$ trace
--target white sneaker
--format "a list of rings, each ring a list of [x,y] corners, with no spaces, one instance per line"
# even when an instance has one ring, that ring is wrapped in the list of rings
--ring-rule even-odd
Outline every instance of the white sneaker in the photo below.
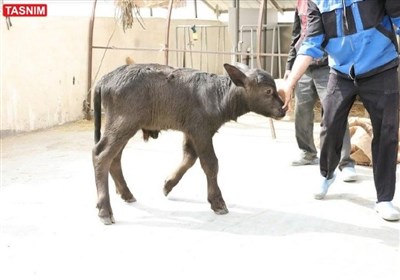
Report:
[[[380,216],[382,218],[385,220],[392,221],[396,221],[400,220],[400,212],[393,206],[392,202],[388,201],[382,201],[384,202],[380,202],[376,203],[375,209],[376,211]]]
[[[316,157],[309,158],[305,157],[301,157],[292,161],[291,164],[293,166],[298,166],[311,165],[315,165],[319,164],[319,158],[315,156]]]
[[[354,167],[344,167],[341,171],[341,176],[343,181],[346,182],[353,182],[357,180],[357,174]]]
[[[324,177],[322,177],[321,181],[314,193],[314,198],[319,200],[324,198],[327,193],[330,186],[335,180],[336,179],[336,175],[335,173],[331,179],[328,179]]]

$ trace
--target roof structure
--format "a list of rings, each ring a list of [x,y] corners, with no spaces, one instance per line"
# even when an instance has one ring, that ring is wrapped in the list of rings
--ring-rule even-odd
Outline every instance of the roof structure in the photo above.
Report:
[[[229,8],[237,4],[241,8],[259,8],[262,0],[201,0],[217,13],[222,13],[227,12]],[[295,9],[297,0],[267,0],[267,9],[275,9],[280,12],[288,11],[292,11]]]
[[[213,10],[217,13],[222,13],[227,12],[229,8],[237,5],[241,8],[259,8],[261,3],[264,0],[174,0],[174,7],[184,6],[187,1],[202,1]],[[119,5],[126,5],[127,2],[132,2],[135,6],[139,8],[144,7],[168,7],[170,0],[135,0],[131,1],[117,0],[114,1]],[[267,9],[275,9],[281,12],[294,10],[296,5],[297,0],[267,0]]]

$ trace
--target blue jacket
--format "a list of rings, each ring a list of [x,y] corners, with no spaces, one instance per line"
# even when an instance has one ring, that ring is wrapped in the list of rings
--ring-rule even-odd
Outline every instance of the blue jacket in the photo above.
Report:
[[[317,59],[322,57],[324,48],[329,56],[329,65],[336,71],[352,78],[360,78],[369,76],[397,66],[398,62],[398,50],[396,34],[400,34],[400,0],[313,0],[308,2],[307,18],[308,22],[308,33],[297,54],[309,55]],[[345,3],[346,9],[343,9]]]

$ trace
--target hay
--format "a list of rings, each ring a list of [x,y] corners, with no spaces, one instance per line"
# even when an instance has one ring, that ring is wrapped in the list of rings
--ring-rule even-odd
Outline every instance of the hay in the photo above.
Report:
[[[138,21],[142,27],[144,29],[145,29],[143,20],[142,19],[140,15],[139,7],[134,3],[138,1],[134,0],[115,0],[116,12],[116,17],[122,25],[124,33],[127,29],[131,29],[133,25],[134,19],[134,18],[138,19]]]
[[[143,19],[140,14],[140,9],[145,7],[150,8],[157,8],[155,7],[168,8],[170,0],[115,0],[116,13],[116,17],[122,25],[124,31],[125,33],[126,29],[132,28],[133,24],[135,18],[142,27],[144,30],[145,28]],[[173,6],[174,8],[186,6],[186,0],[174,0]]]

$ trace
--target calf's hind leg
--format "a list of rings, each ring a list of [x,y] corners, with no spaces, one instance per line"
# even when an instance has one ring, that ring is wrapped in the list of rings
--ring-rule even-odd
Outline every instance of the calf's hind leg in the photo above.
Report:
[[[165,180],[163,192],[166,197],[170,192],[179,182],[183,176],[187,171],[189,169],[193,166],[197,159],[197,154],[195,150],[192,142],[186,134],[184,135],[183,146],[183,158],[181,163],[175,171]]]
[[[108,178],[108,174],[110,171],[111,164],[115,157],[119,154],[130,138],[125,134],[118,135],[110,133],[109,134],[107,128],[103,136],[93,149],[92,155],[97,191],[97,196],[98,198],[97,207],[99,211],[98,215],[103,223],[107,225],[111,224],[115,222],[110,202]]]
[[[121,149],[121,151],[116,155],[111,164],[110,169],[110,173],[115,183],[116,189],[118,194],[120,194],[121,198],[125,201],[130,203],[131,202],[135,202],[136,200],[129,189],[124,178],[122,170],[121,161],[122,154],[124,147],[125,149],[125,144]]]

